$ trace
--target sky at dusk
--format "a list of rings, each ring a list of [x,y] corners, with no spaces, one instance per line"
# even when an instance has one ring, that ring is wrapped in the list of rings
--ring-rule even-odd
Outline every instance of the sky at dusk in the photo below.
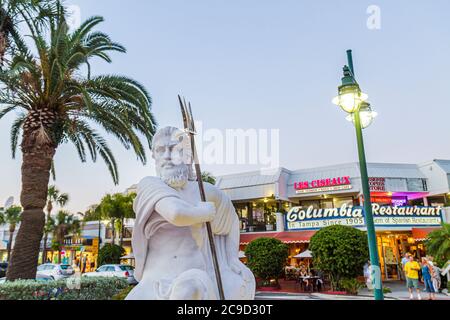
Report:
[[[153,99],[152,110],[160,126],[182,126],[176,94],[182,93],[193,103],[196,118],[202,122],[204,129],[280,129],[280,165],[291,170],[357,161],[357,153],[354,129],[345,119],[345,113],[331,103],[341,79],[347,49],[353,49],[356,75],[363,91],[367,93],[379,116],[371,127],[364,131],[368,162],[419,163],[434,159],[450,159],[450,22],[448,15],[450,4],[448,0],[417,1],[345,0],[325,1],[275,0],[195,0],[189,1],[159,0],[71,0],[66,3],[79,6],[83,20],[93,15],[102,15],[106,21],[98,27],[127,48],[128,54],[115,54],[112,65],[97,61],[92,65],[94,74],[124,74],[145,84]],[[144,167],[132,153],[125,150],[111,137],[107,137],[119,165],[120,184],[115,187],[104,162],[81,164],[73,145],[65,145],[58,148],[55,160],[57,180],[50,182],[72,197],[68,207],[72,212],[83,211],[90,205],[98,202],[105,193],[121,192],[147,175],[155,174],[149,151],[149,163]],[[18,198],[20,191],[21,154],[12,160],[9,144],[9,129],[14,117],[13,113],[0,121],[0,206],[10,194]],[[259,167],[240,165],[212,165],[203,167],[216,175],[246,171]],[[381,29],[370,30],[367,26],[369,5],[379,6],[381,15]]]

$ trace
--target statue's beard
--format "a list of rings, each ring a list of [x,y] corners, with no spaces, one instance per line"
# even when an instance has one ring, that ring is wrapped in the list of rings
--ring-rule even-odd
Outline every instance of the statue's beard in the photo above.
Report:
[[[164,168],[160,168],[158,173],[160,177],[166,184],[175,189],[180,189],[184,188],[187,183],[189,179],[189,171],[188,166],[184,165],[179,165],[179,166],[166,170]]]

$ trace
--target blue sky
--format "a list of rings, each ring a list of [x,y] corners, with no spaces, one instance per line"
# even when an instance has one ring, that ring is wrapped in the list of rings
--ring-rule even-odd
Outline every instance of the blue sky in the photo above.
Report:
[[[450,133],[450,22],[446,14],[450,9],[449,0],[417,1],[338,0],[334,1],[195,0],[189,1],[96,0],[73,0],[66,3],[80,6],[83,19],[93,15],[103,15],[107,21],[98,27],[128,48],[128,54],[115,56],[112,64],[94,63],[94,72],[125,74],[143,83],[151,93],[153,100],[153,111],[160,125],[182,125],[176,98],[178,92],[186,95],[193,103],[196,115],[206,128],[231,129],[239,128],[280,129],[280,160],[282,166],[293,169],[356,161],[357,155],[354,130],[341,110],[331,104],[331,100],[336,94],[346,59],[345,50],[354,49],[355,70],[359,81],[379,115],[374,124],[365,131],[367,157],[370,162],[400,162],[417,163],[437,158],[450,159],[449,137]],[[105,193],[122,191],[145,176],[154,173],[152,163],[143,166],[111,138],[110,142],[119,163],[120,185],[115,187],[103,162],[80,164],[73,146],[61,146],[56,154],[57,186],[72,197],[69,210],[84,211],[89,205],[97,202]],[[9,127],[14,116],[9,116],[0,121],[0,174],[3,182],[0,186],[0,203],[10,195],[19,196],[21,155],[15,160],[11,159],[9,147]],[[381,30],[369,30],[366,25],[369,16],[366,12],[369,5],[377,5],[381,10]],[[253,169],[245,166],[216,166],[205,168],[217,175]]]

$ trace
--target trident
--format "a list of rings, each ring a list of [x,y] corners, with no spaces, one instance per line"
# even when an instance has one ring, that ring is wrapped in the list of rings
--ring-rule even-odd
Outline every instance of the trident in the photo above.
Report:
[[[202,175],[195,143],[195,138],[196,132],[194,120],[190,102],[187,106],[185,99],[182,100],[179,94],[178,97],[180,103],[183,120],[185,131],[190,137],[190,141],[195,170],[197,178],[200,193],[201,201],[206,203],[206,196],[202,178]],[[219,291],[220,299],[225,300],[222,282],[218,260],[211,225],[209,221],[206,224],[210,248],[213,260],[214,267],[217,284]]]

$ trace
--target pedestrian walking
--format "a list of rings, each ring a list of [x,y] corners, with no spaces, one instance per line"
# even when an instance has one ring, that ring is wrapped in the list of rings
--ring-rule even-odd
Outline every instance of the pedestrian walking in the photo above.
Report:
[[[417,293],[417,297],[419,301],[420,300],[422,299],[420,294],[419,283],[419,272],[421,268],[420,264],[416,261],[415,261],[413,256],[409,255],[409,260],[405,265],[404,269],[406,277],[407,287],[409,291],[411,300],[414,298],[413,291],[415,289]]]
[[[433,257],[431,256],[427,256],[427,259],[429,264],[432,268],[433,269],[432,282],[433,285],[436,293],[440,293],[441,289],[442,280],[441,279],[441,274],[442,270],[433,262]]]
[[[433,269],[426,258],[422,258],[422,275],[426,290],[427,293],[428,291],[429,297],[428,301],[429,300],[435,300],[435,290],[432,281],[432,275],[434,274],[434,270]]]
[[[83,275],[86,271],[87,257],[85,254],[82,258],[82,270],[81,272]]]
[[[408,253],[405,253],[403,256],[402,260],[401,258],[402,270],[401,274],[403,278],[403,280],[406,280],[405,267],[406,263],[409,262],[409,257],[412,256]]]
[[[371,263],[369,260],[364,266],[364,274],[365,282],[367,287],[369,291],[373,290],[372,277],[372,270]]]

